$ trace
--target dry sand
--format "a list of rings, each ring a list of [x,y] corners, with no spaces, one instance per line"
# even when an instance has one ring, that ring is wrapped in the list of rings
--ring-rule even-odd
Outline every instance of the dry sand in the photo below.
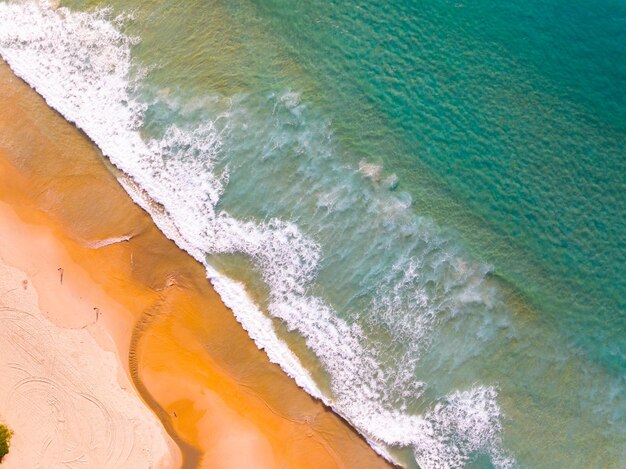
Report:
[[[203,267],[162,235],[146,213],[133,204],[104,163],[98,150],[78,130],[45,105],[44,101],[0,63],[0,243],[12,246],[1,251],[5,261],[29,275],[27,295],[33,286],[38,295],[39,308],[57,327],[72,328],[67,334],[42,332],[44,356],[71,355],[64,348],[54,349],[53,336],[68,337],[88,343],[88,330],[101,348],[120,356],[123,372],[118,378],[124,388],[109,392],[130,392],[129,380],[182,451],[183,467],[231,468],[263,467],[324,468],[366,468],[389,467],[348,424],[308,395],[258,350],[207,282]],[[45,366],[32,372],[48,379],[60,379],[51,401],[65,399],[65,420],[84,423],[81,396]],[[16,431],[11,459],[19,457],[21,444],[28,453],[42,450],[10,420],[17,398],[13,398],[0,413]],[[103,420],[111,436],[108,443],[134,426],[133,419]],[[101,443],[92,458],[105,458],[87,467],[143,467],[139,465],[112,462],[113,466],[106,466],[106,443]],[[159,444],[134,434],[135,446],[141,450],[149,446],[155,452],[143,462],[157,461]],[[101,352],[95,370],[113,367],[111,353]],[[76,371],[82,359],[70,361],[79,380],[87,384],[89,372]],[[150,415],[143,416],[140,424],[153,429]],[[90,390],[106,406],[105,396]],[[22,366],[23,359],[8,357]],[[67,457],[62,449],[53,454]],[[26,310],[19,302],[12,304]]]
[[[123,468],[175,468],[177,451],[155,416],[137,396],[123,374],[119,374],[119,361],[114,353],[104,351],[86,329],[67,329],[56,326],[46,319],[38,306],[38,297],[27,274],[5,264],[2,253],[11,247],[6,241],[3,224],[0,230],[0,316],[0,414],[15,433],[9,452],[1,466],[8,468]],[[66,310],[65,314],[76,314],[76,311]]]

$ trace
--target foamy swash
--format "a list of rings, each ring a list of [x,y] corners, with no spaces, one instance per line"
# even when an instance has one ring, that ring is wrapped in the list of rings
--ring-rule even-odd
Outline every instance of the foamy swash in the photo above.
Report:
[[[384,446],[411,447],[421,468],[461,468],[475,453],[486,453],[497,467],[510,467],[514,464],[501,447],[501,423],[494,387],[477,386],[440,396],[422,415],[411,415],[401,403],[417,400],[429,386],[415,379],[411,370],[437,324],[438,307],[423,290],[408,297],[406,291],[419,280],[423,259],[416,258],[409,248],[407,257],[398,258],[378,286],[380,292],[372,306],[382,318],[396,308],[417,308],[424,312],[406,326],[414,329],[412,358],[394,368],[382,363],[379,352],[367,343],[368,334],[358,322],[344,320],[326,299],[312,294],[325,249],[288,220],[270,219],[263,222],[238,219],[217,206],[228,185],[228,172],[216,170],[216,160],[225,143],[213,122],[207,121],[193,128],[172,124],[159,139],[144,140],[140,134],[147,106],[133,96],[143,76],[131,63],[131,47],[137,39],[122,34],[123,17],[112,18],[108,12],[80,13],[63,8],[52,10],[33,2],[0,4],[0,52],[15,72],[41,94],[50,105],[85,131],[116,166],[131,178],[121,181],[134,200],[148,210],[162,231],[207,267],[208,276],[220,295],[258,345],[308,392],[324,401],[353,424],[382,452]],[[246,294],[244,285],[222,276],[206,262],[207,255],[241,253],[253,260],[269,290],[266,312],[284,322],[288,329],[298,332],[321,362],[330,379],[332,396],[324,396],[299,360],[277,336],[271,322]],[[470,274],[480,277],[480,269],[457,259],[460,282],[464,282],[462,296],[476,293]],[[285,107],[298,106],[297,94],[284,94],[282,101]],[[397,208],[402,209],[402,200],[396,198]]]

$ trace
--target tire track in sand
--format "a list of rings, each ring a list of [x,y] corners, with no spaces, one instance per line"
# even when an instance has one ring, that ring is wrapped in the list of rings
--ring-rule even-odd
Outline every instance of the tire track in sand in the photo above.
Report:
[[[102,351],[87,330],[72,330],[60,328],[52,324],[38,310],[26,311],[13,306],[37,304],[27,295],[35,295],[22,289],[0,288],[4,293],[0,298],[0,414],[15,432],[10,453],[2,463],[7,469],[29,467],[40,469],[65,467],[71,469],[112,468],[146,469],[158,466],[165,453],[155,454],[154,449],[163,435],[156,419],[137,397],[123,390],[117,382],[118,363],[113,353]],[[0,274],[6,273],[6,266],[0,265]]]

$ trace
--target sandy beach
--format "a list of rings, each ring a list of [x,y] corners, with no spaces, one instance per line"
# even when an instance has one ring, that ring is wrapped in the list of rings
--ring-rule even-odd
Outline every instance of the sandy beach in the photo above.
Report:
[[[95,321],[80,329],[59,327],[51,323],[39,308],[38,295],[32,287],[32,280],[23,272],[4,264],[4,253],[13,243],[3,243],[0,250],[0,368],[3,374],[0,383],[0,412],[15,433],[8,456],[3,460],[2,467],[11,468],[37,467],[108,467],[171,468],[180,464],[180,454],[155,417],[134,392],[124,373],[120,372],[119,360],[115,353],[103,351],[88,330],[101,333]],[[79,303],[74,308],[66,309],[64,313],[81,316]],[[3,213],[2,221],[7,221],[8,217]]]
[[[68,467],[187,467],[240,468],[251,467],[372,468],[388,466],[348,424],[302,390],[256,347],[206,280],[204,269],[157,230],[151,219],[128,197],[102,159],[100,152],[82,133],[49,108],[39,96],[0,63],[0,237],[0,299],[3,345],[0,349],[0,418],[16,431],[6,467],[57,467],[42,460],[61,461]],[[37,397],[41,404],[30,409],[42,417],[30,417],[20,410]],[[43,381],[21,387],[14,384],[27,377]],[[34,418],[46,422],[32,429]],[[19,334],[25,330],[34,332],[28,337]],[[89,432],[80,430],[89,422]]]

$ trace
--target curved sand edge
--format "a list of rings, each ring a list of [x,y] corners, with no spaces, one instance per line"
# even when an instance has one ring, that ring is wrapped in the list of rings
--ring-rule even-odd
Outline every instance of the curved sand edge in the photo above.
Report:
[[[31,281],[25,273],[4,263],[4,253],[13,247],[6,237],[7,217],[1,215],[0,236],[0,396],[0,414],[14,432],[9,453],[1,464],[8,469],[28,467],[141,468],[168,468],[176,466],[180,457],[156,418],[137,396],[128,382],[118,382],[118,377],[124,377],[119,371],[119,360],[115,353],[104,351],[86,329],[75,330],[58,327],[45,318],[38,306],[38,296]],[[65,315],[81,315],[76,310],[64,310]]]

